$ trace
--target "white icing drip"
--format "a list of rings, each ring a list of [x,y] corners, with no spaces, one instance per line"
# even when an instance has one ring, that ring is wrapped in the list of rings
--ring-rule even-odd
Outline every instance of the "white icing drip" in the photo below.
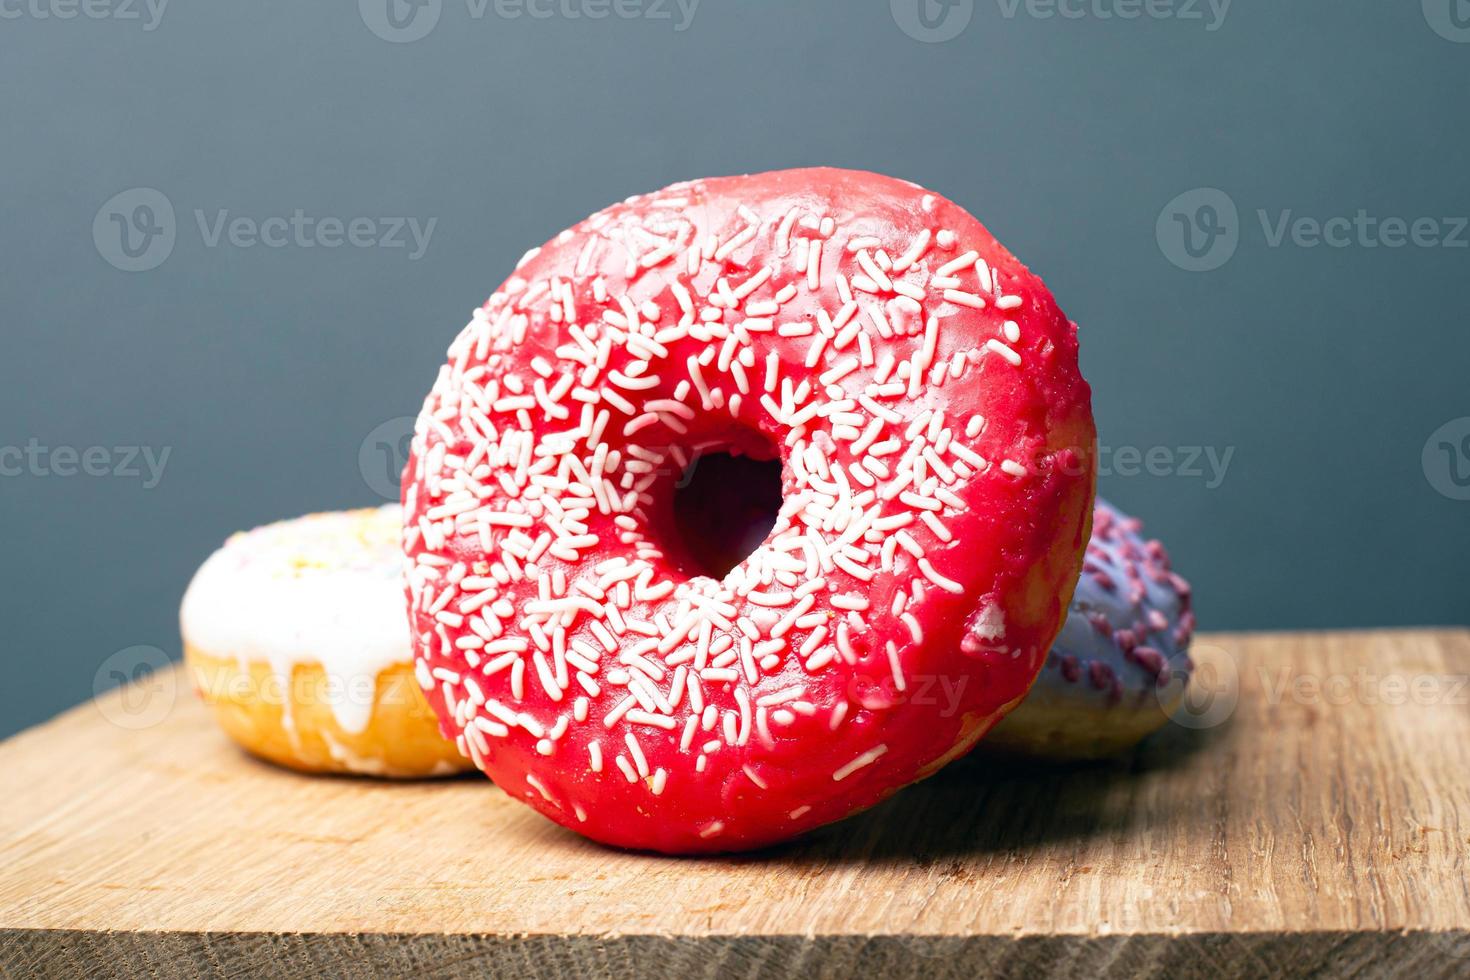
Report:
[[[181,629],[186,643],[208,654],[270,665],[277,690],[288,693],[292,669],[299,664],[320,663],[329,680],[326,696],[338,724],[346,733],[362,733],[371,719],[377,674],[393,666],[412,662],[399,547],[401,509],[393,504],[375,510],[318,514],[266,526],[232,536],[196,573],[185,595],[181,611]],[[290,697],[284,697],[284,723],[291,728]]]
[[[432,778],[451,775],[457,772],[456,767],[445,759],[438,760],[428,772],[406,772],[394,768],[380,758],[360,755],[325,731],[322,735],[332,759],[354,774],[387,777],[423,777]]]

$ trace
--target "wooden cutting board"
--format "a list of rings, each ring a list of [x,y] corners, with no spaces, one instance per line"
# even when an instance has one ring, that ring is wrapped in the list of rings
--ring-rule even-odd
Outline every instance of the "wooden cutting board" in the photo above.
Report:
[[[972,757],[871,811],[796,844],[742,857],[686,860],[609,851],[548,823],[480,778],[403,785],[295,775],[246,758],[216,731],[177,672],[155,676],[0,744],[0,975],[623,975],[686,977],[793,973],[818,976],[1260,976],[1307,972],[1424,978],[1470,976],[1470,630],[1429,631],[1205,636],[1199,642],[1203,699],[1135,754],[1115,763],[1047,770]]]

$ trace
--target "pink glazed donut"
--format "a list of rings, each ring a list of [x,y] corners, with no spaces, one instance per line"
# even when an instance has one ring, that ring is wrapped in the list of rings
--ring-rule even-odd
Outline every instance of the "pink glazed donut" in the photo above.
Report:
[[[1044,284],[959,206],[913,184],[865,172],[813,169],[694,181],[609,207],[532,252],[456,339],[418,422],[404,489],[409,596],[419,679],[446,732],[500,787],[563,825],[608,844],[672,852],[730,851],[776,842],[866,808],[967,751],[1027,690],[1061,624],[1087,539],[1094,482],[1090,393],[1078,370],[1076,333]],[[704,537],[681,534],[673,519],[678,475],[690,459],[712,452],[780,462],[781,503],[772,529],[733,569],[712,570]],[[953,678],[964,695],[946,712],[912,693],[924,678]]]

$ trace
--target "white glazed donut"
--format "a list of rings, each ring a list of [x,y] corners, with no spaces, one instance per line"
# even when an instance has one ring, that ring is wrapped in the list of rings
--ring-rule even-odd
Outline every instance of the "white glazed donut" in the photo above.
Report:
[[[374,509],[309,515],[233,535],[197,572],[184,597],[180,616],[185,652],[196,686],[226,732],[254,754],[303,771],[418,777],[453,773],[467,765],[451,743],[443,740],[414,680],[398,548],[402,511],[395,505]]]

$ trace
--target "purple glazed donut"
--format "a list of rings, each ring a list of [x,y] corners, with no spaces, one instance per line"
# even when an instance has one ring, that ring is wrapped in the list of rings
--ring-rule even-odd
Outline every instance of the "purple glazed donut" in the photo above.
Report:
[[[983,745],[1004,751],[1059,758],[1094,758],[1113,754],[1128,748],[1161,726],[1184,693],[1193,666],[1188,651],[1195,624],[1189,584],[1173,570],[1162,543],[1142,537],[1142,521],[1125,515],[1099,497],[1082,572],[1066,620],[1035,683],[1023,703],[985,738]]]

